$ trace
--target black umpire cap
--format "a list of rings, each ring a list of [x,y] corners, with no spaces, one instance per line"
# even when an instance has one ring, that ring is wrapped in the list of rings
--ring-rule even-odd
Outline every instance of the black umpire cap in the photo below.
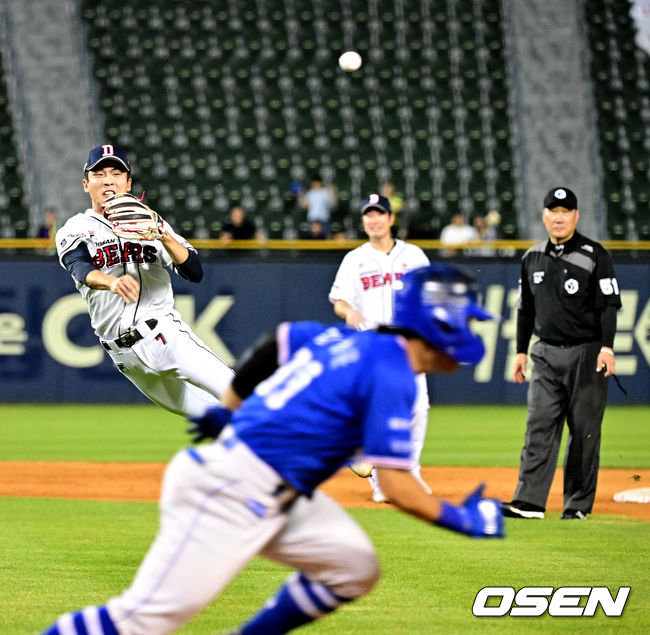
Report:
[[[362,215],[371,210],[374,209],[384,213],[392,214],[392,212],[389,200],[385,197],[378,194],[371,194],[362,202],[360,210]]]
[[[127,155],[125,151],[111,144],[106,144],[93,148],[90,152],[87,160],[84,166],[84,174],[88,171],[94,168],[104,161],[113,161],[122,165],[129,174],[131,171],[131,167]]]
[[[569,210],[575,210],[578,206],[577,197],[571,190],[565,187],[557,187],[551,189],[545,197],[544,200],[544,208],[551,210],[556,207],[563,207]]]

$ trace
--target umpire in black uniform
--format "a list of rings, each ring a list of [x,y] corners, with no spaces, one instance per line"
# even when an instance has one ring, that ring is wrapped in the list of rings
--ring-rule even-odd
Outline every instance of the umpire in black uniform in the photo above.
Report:
[[[615,372],[613,345],[616,328],[616,312],[621,306],[619,288],[609,254],[600,244],[583,236],[576,231],[579,213],[576,195],[566,187],[555,187],[545,197],[542,218],[550,238],[531,247],[522,258],[516,344],[517,348],[513,376],[515,382],[524,383],[529,341],[533,333],[540,338],[531,348],[531,358],[534,363],[528,394],[528,413],[525,443],[521,454],[518,484],[512,502],[503,504],[504,515],[517,518],[543,518],[548,495],[554,476],[565,418],[569,429],[564,466],[564,484],[563,519],[583,519],[591,512],[596,493],[602,421],[607,397],[608,377]]]

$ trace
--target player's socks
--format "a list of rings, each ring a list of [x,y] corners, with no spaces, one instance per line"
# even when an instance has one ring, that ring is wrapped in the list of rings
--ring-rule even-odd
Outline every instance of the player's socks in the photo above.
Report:
[[[380,503],[385,503],[389,502],[387,497],[383,493],[379,485],[378,479],[376,475],[376,472],[373,468],[373,470],[368,480],[369,480],[372,489],[373,495],[372,494],[373,501]]]
[[[248,622],[242,626],[238,632],[242,635],[280,635],[313,621],[330,613],[343,603],[350,600],[338,596],[321,584],[311,581],[302,574],[298,573],[291,576],[274,597]]]
[[[411,473],[425,491],[430,494],[433,493],[431,489],[428,485],[423,479],[421,475],[421,470],[420,465],[410,471]]]
[[[89,633],[105,635],[119,635],[105,607],[90,606],[83,609],[75,613],[68,613],[60,617],[55,624],[42,634],[44,635],[88,635]]]

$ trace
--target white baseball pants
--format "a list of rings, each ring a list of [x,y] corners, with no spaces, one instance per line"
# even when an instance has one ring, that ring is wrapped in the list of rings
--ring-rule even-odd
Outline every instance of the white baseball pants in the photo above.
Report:
[[[190,619],[217,595],[254,556],[260,555],[302,571],[310,580],[320,583],[342,597],[353,599],[366,594],[379,579],[379,568],[373,546],[365,533],[340,506],[322,492],[316,491],[311,499],[296,495],[270,466],[259,459],[241,442],[220,441],[181,451],[173,458],[165,473],[160,503],[161,515],[160,531],[140,567],[131,588],[107,603],[108,612],[121,635],[155,635],[172,632]],[[232,429],[227,428],[221,439]]]
[[[112,344],[108,352],[116,366],[140,391],[155,403],[173,412],[187,417],[202,415],[208,407],[217,403],[219,397],[232,380],[234,372],[195,335],[187,324],[174,314],[156,316],[158,323],[152,331],[141,322],[135,327],[148,333],[130,348],[120,348]]]

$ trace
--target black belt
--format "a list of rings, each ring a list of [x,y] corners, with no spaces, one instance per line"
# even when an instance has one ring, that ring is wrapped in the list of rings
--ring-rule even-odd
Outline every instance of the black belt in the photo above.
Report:
[[[568,348],[584,344],[592,343],[600,341],[599,339],[575,340],[559,341],[544,339],[542,339],[542,342],[549,345],[564,348]]]
[[[288,511],[290,508],[301,495],[301,493],[284,480],[280,480],[271,494],[278,502],[280,506],[280,510],[284,512]],[[229,450],[241,442],[241,441],[234,431],[230,436],[223,441],[224,447]],[[193,447],[189,452],[192,454]]]
[[[112,341],[111,343],[120,348],[129,348],[145,337],[136,329],[134,329],[129,332]],[[156,327],[158,322],[157,319],[150,319],[143,322],[152,330]],[[107,351],[111,350],[109,343],[105,341],[101,341],[102,345]]]

